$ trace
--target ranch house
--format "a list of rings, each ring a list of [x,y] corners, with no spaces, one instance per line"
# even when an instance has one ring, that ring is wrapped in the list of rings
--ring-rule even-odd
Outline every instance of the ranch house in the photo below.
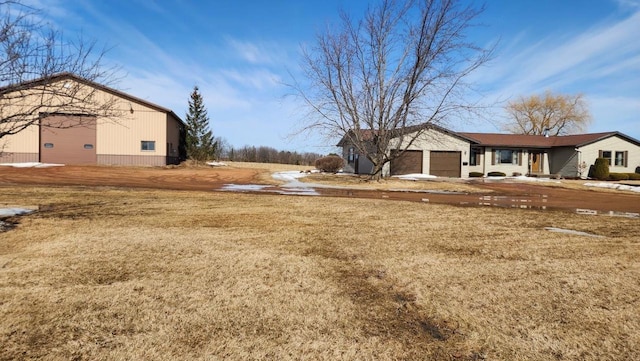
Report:
[[[443,177],[468,177],[471,172],[481,173],[486,176],[491,172],[501,172],[508,176],[517,175],[537,176],[556,175],[568,178],[586,177],[590,167],[595,163],[596,157],[608,158],[611,172],[622,173],[632,173],[640,170],[640,141],[619,132],[611,132],[558,136],[455,132],[441,127],[429,125],[420,130],[421,133],[400,157],[393,160],[383,168],[383,175],[426,174]],[[345,171],[360,174],[370,174],[373,168],[371,162],[349,141],[350,137],[345,135],[337,145],[342,148],[343,156],[346,162]],[[405,145],[392,141],[388,151],[393,153]]]

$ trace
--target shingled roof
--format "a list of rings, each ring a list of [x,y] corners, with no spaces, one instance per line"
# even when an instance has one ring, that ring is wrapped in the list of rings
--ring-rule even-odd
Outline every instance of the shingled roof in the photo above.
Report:
[[[481,146],[494,146],[528,148],[542,148],[565,147],[574,146],[572,147],[584,146],[616,135],[640,146],[640,141],[619,132],[606,132],[559,136],[552,136],[546,137],[542,135],[507,134],[491,133],[469,133],[461,132],[460,135],[471,140]]]

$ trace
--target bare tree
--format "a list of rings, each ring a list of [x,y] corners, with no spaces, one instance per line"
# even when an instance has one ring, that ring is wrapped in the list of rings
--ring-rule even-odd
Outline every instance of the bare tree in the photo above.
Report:
[[[330,137],[345,137],[360,153],[365,155],[374,165],[374,175],[380,176],[384,165],[402,154],[431,125],[442,125],[453,117],[474,108],[462,98],[469,85],[463,82],[467,75],[489,60],[492,51],[475,46],[466,40],[465,33],[483,9],[464,5],[455,0],[382,0],[370,8],[361,20],[354,20],[342,12],[340,25],[318,35],[315,47],[304,51],[302,67],[309,84],[304,86],[296,81],[293,87],[311,109],[311,115],[304,126],[304,131],[318,131]],[[389,148],[392,142],[397,151],[391,152]]]
[[[67,42],[60,32],[53,29],[41,20],[41,12],[18,1],[1,1],[0,6],[0,138],[16,134],[32,126],[39,126],[42,114],[63,113],[78,115],[88,115],[115,119],[124,112],[117,109],[115,97],[101,96],[95,86],[86,86],[92,82],[107,86],[115,81],[115,69],[102,67],[102,58],[105,51],[96,51],[94,42],[84,42],[81,37],[75,42]],[[66,124],[59,127],[76,126],[82,124]],[[72,75],[74,81],[68,81]]]
[[[582,94],[574,95],[553,94],[549,90],[542,95],[533,95],[529,97],[522,97],[515,101],[509,102],[505,108],[510,117],[512,122],[506,124],[505,129],[511,133],[520,134],[542,135],[546,133],[549,135],[560,135],[573,134],[585,131],[592,120],[585,98]]]

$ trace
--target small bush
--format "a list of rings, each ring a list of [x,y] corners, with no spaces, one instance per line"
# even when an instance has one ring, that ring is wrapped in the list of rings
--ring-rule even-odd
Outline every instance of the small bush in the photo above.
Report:
[[[640,173],[627,173],[628,177],[629,175],[629,180],[640,180]]]
[[[485,175],[481,172],[470,172],[469,175],[469,177],[482,177]]]
[[[330,155],[320,158],[315,161],[315,168],[323,172],[331,173],[335,173],[342,169],[344,165],[344,159],[339,156],[335,155]]]
[[[505,177],[506,175],[505,173],[497,171],[492,171],[494,172],[489,172],[488,175],[490,177]]]
[[[599,180],[607,180],[609,177],[609,160],[605,158],[597,158],[594,164],[593,173],[593,178],[595,178]]]
[[[611,180],[618,181],[623,180],[627,180],[629,179],[629,175],[626,173],[610,173],[609,175],[609,179]]]
[[[518,177],[522,176],[522,173],[518,172],[513,172],[512,175],[514,177]]]

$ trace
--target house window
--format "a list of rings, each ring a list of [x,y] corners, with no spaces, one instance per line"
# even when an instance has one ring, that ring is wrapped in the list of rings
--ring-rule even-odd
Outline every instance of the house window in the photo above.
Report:
[[[54,144],[52,143],[44,143],[44,148],[45,148],[49,149],[54,147]]]
[[[348,150],[348,162],[350,163],[354,162],[354,153],[355,151],[353,147],[350,147]]]
[[[86,149],[90,150],[94,148],[93,144],[84,144],[83,148]]]
[[[608,163],[611,167],[612,161],[611,163],[612,157],[612,152],[610,151],[600,151],[600,157],[608,160]]]
[[[155,151],[155,141],[141,141],[141,150],[144,151]]]
[[[471,166],[475,166],[480,165],[480,161],[481,149],[477,148],[471,148],[470,152],[469,165]]]
[[[496,149],[495,152],[495,164],[517,164],[518,162],[518,152],[514,150],[506,149]]]
[[[627,167],[626,166],[627,152],[625,151],[616,151],[615,154],[615,166]]]

